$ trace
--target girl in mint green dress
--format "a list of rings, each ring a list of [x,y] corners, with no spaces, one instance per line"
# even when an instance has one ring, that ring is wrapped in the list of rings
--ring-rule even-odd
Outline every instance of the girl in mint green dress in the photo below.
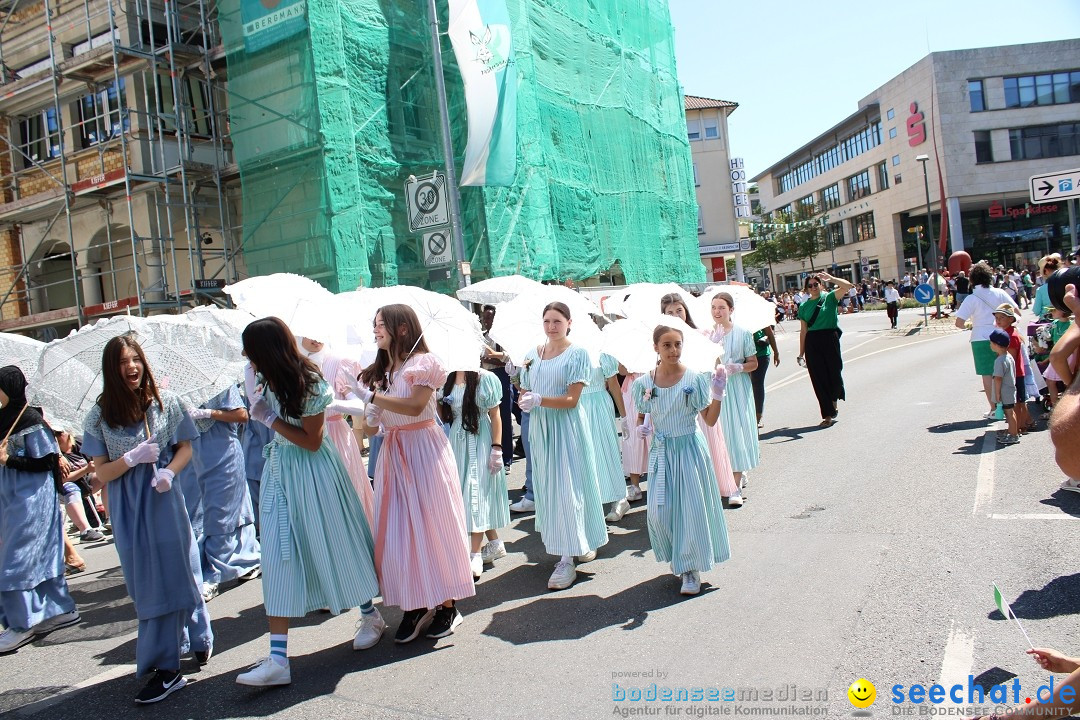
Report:
[[[636,380],[632,390],[639,415],[639,434],[652,440],[649,459],[648,526],[651,544],[658,562],[670,562],[673,573],[682,578],[681,594],[692,595],[700,592],[700,574],[730,557],[728,537],[717,483],[707,443],[697,424],[699,413],[707,426],[713,426],[719,418],[727,374],[720,367],[715,376],[690,370],[681,364],[682,335],[679,331],[659,325],[654,332],[654,346],[662,361],[655,371]]]
[[[625,412],[621,390],[617,382],[618,361],[610,355],[601,354],[598,365],[592,368],[588,384],[582,389],[581,402],[589,422],[596,454],[596,461],[601,497],[605,504],[612,503],[613,507],[606,519],[617,522],[631,507],[626,499],[627,489],[616,422],[625,427]]]

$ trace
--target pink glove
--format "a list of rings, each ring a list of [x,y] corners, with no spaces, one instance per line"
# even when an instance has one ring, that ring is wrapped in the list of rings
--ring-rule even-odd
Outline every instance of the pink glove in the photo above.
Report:
[[[529,412],[536,407],[540,406],[542,400],[542,396],[535,392],[527,391],[520,396],[518,403],[522,411]]]
[[[155,476],[151,482],[151,487],[155,489],[158,493],[165,493],[170,491],[175,475],[172,471],[167,468],[159,468],[156,472]]]
[[[744,371],[744,363],[728,363],[724,365],[725,373],[730,376],[740,373]]]
[[[160,454],[160,449],[159,445],[151,440],[146,440],[138,445],[134,448],[123,455],[124,463],[130,468],[134,467],[139,464],[150,463],[156,463]]]
[[[490,452],[488,462],[488,468],[491,473],[496,473],[504,467],[503,452],[501,448],[493,447]]]
[[[251,405],[249,412],[250,418],[270,428],[274,421],[278,419],[278,415],[270,408],[264,398],[257,396],[257,398]]]
[[[211,410],[204,408],[195,408],[190,410],[188,414],[192,420],[206,420],[211,418]]]
[[[642,439],[647,439],[653,436],[653,430],[651,425],[643,424],[636,427],[635,430],[638,437]]]
[[[724,396],[728,379],[726,370],[724,366],[720,365],[716,368],[711,384],[710,395],[712,400],[722,401]]]

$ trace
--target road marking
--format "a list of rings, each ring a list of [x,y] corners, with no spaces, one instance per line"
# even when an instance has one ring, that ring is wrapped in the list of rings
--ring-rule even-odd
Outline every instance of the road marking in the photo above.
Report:
[[[1057,514],[1051,513],[1017,513],[1013,514],[988,514],[987,518],[998,520],[1080,520],[1080,517],[1075,516],[1062,513]]]
[[[974,636],[965,631],[956,629],[954,623],[950,630],[945,649],[939,678],[937,684],[947,688],[957,685],[965,685],[968,677],[972,670],[974,658]],[[956,704],[949,699],[945,704]]]
[[[62,700],[75,693],[90,687],[134,673],[136,669],[135,664],[122,664],[86,679],[54,695],[18,708],[14,712],[18,715],[28,716],[36,714],[57,704]]]
[[[975,515],[979,513],[980,509],[990,504],[993,498],[994,486],[994,476],[996,464],[996,455],[994,451],[996,444],[996,431],[987,431],[983,438],[977,475],[975,498],[972,514]]]

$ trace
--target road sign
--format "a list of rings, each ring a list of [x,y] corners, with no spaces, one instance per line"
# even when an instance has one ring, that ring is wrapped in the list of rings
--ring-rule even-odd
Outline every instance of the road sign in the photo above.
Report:
[[[1080,169],[1075,169],[1049,174],[1032,176],[1029,180],[1031,203],[1042,203],[1056,201],[1069,198],[1080,197]]]
[[[451,229],[447,227],[424,233],[422,239],[425,267],[431,267],[452,264]]]
[[[914,299],[921,304],[925,305],[931,302],[935,295],[935,291],[932,285],[928,283],[921,283],[914,290]]]
[[[436,172],[432,177],[420,178],[410,177],[405,185],[410,231],[415,232],[426,229],[449,224],[449,214],[445,176]]]

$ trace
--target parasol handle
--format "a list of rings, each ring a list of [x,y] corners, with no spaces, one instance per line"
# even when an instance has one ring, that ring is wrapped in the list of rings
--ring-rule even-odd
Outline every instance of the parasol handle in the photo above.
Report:
[[[11,434],[21,418],[29,406],[28,402],[22,408],[2,441],[0,441],[0,446],[5,446]]]

